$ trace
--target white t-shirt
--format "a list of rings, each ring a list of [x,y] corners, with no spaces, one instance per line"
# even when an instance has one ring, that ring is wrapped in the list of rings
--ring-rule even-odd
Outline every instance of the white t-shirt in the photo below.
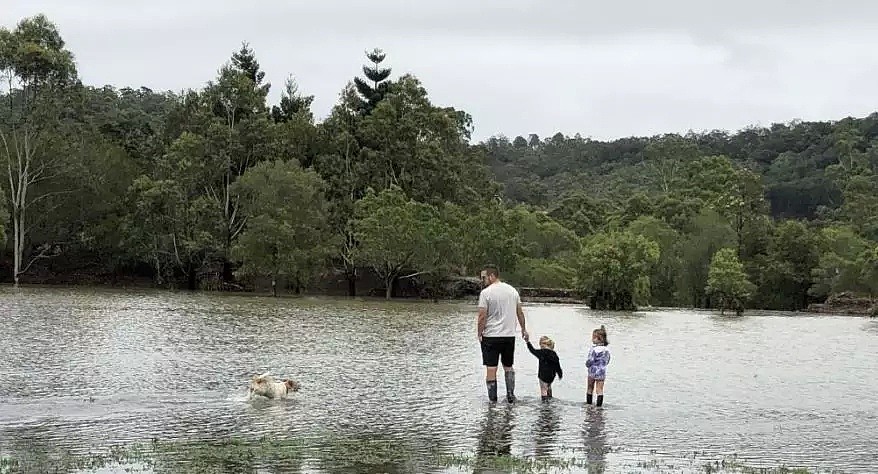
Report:
[[[480,292],[478,303],[478,309],[486,308],[486,324],[483,337],[515,337],[517,324],[517,307],[520,302],[520,297],[518,292],[513,286],[501,281],[490,285]]]

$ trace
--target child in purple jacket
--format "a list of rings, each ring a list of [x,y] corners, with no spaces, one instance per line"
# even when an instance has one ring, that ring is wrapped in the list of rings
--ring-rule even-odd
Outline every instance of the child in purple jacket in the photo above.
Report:
[[[602,406],[603,402],[603,393],[604,383],[606,376],[606,368],[610,361],[610,352],[608,348],[608,341],[605,327],[601,324],[601,328],[593,330],[592,338],[593,346],[589,351],[586,363],[588,370],[588,379],[586,399],[586,404],[591,404],[593,399],[593,394],[596,394],[596,406]]]

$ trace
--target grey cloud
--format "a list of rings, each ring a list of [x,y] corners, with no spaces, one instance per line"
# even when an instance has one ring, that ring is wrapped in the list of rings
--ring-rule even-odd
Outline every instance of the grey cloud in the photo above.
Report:
[[[21,17],[44,12],[59,25],[87,83],[175,90],[202,86],[246,39],[253,47],[273,86],[274,101],[287,74],[295,74],[303,92],[317,96],[314,105],[318,117],[327,114],[345,83],[360,72],[364,50],[377,46],[384,48],[395,74],[414,73],[424,82],[435,102],[467,110],[474,116],[478,140],[497,133],[547,136],[559,131],[599,138],[712,128],[737,129],[749,124],[802,119],[829,119],[870,113],[878,102],[878,92],[871,83],[878,61],[870,47],[878,41],[873,19],[878,18],[878,2],[795,0],[709,2],[692,0],[599,2],[594,1],[468,0],[305,1],[229,3],[201,0],[155,0],[148,2],[101,0],[38,0],[20,1],[0,0],[0,23],[10,26]]]

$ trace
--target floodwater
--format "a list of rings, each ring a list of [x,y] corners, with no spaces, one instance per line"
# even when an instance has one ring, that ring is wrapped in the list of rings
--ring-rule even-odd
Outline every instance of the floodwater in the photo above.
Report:
[[[268,472],[353,472],[350,463],[377,452],[372,440],[427,460],[429,453],[472,458],[501,454],[539,459],[585,458],[609,472],[653,472],[676,465],[676,472],[733,455],[750,466],[795,466],[851,472],[878,472],[878,384],[878,321],[854,317],[755,312],[736,318],[701,311],[660,310],[631,313],[598,312],[572,305],[527,305],[525,309],[531,336],[552,336],[566,376],[555,384],[553,402],[540,402],[536,361],[519,337],[516,355],[518,404],[488,404],[475,329],[475,303],[394,302],[316,298],[303,299],[138,290],[31,288],[16,290],[0,287],[0,459],[98,452],[110,445],[224,439],[314,440],[335,438],[290,459],[253,459]],[[602,409],[584,406],[585,361],[592,328],[607,325],[612,355]],[[247,400],[248,378],[265,371],[298,380],[303,388],[288,401]],[[473,467],[434,466],[409,459],[380,465],[380,472],[472,472]],[[334,458],[334,450],[354,450]],[[562,472],[586,472],[581,466]]]

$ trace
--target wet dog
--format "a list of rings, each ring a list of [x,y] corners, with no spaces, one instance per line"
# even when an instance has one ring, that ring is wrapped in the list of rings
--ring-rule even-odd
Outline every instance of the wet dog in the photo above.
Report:
[[[267,372],[261,375],[252,378],[249,387],[249,392],[250,396],[259,395],[271,399],[286,399],[289,393],[299,391],[300,387],[299,383],[293,380],[288,379],[284,379],[280,381],[276,381],[271,374]]]

